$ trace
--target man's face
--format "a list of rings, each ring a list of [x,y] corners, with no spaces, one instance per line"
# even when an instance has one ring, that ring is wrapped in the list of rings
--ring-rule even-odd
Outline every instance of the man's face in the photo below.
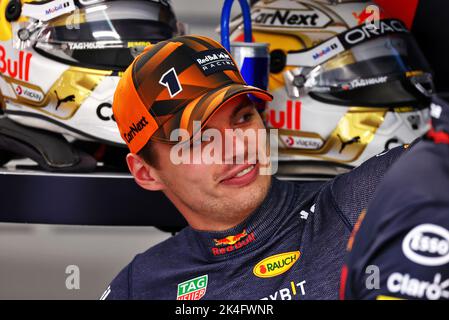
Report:
[[[236,221],[241,221],[259,206],[267,194],[271,180],[271,176],[258,174],[261,164],[258,154],[267,154],[266,142],[262,143],[252,143],[247,139],[235,137],[231,138],[232,152],[225,152],[226,138],[225,129],[239,129],[245,134],[249,134],[253,130],[256,135],[265,129],[263,122],[253,103],[244,95],[230,100],[224,105],[212,116],[203,129],[203,134],[209,129],[214,129],[220,132],[222,139],[221,158],[223,163],[204,163],[194,164],[190,163],[174,164],[170,159],[170,152],[173,146],[155,142],[155,149],[157,153],[159,168],[152,168],[162,184],[162,190],[167,196],[178,208],[186,208],[198,216],[210,221],[232,224]],[[202,155],[204,160],[207,145],[216,141],[201,142]],[[190,149],[193,156],[193,149],[191,145]],[[243,155],[245,160],[241,161]],[[239,160],[237,155],[241,156]]]

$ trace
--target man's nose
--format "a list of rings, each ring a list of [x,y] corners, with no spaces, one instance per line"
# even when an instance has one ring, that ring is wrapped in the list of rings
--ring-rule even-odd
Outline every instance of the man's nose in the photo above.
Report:
[[[223,156],[225,163],[242,164],[247,156],[248,146],[248,142],[245,138],[244,132],[241,130],[226,129],[224,136],[224,141],[221,143],[224,147]]]

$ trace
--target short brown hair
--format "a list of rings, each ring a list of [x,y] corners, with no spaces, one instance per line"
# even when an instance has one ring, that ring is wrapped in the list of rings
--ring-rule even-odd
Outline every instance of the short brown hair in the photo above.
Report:
[[[160,168],[159,163],[159,158],[157,154],[156,148],[154,144],[150,138],[147,143],[145,145],[137,154],[139,156],[149,165],[158,169]]]

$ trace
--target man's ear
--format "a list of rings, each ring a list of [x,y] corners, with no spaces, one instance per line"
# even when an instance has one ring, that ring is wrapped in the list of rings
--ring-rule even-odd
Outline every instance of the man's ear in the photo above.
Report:
[[[126,157],[127,162],[129,170],[133,176],[137,184],[143,188],[152,191],[158,191],[164,189],[164,184],[160,180],[154,169],[150,165],[146,164],[142,158],[136,154],[130,152]]]

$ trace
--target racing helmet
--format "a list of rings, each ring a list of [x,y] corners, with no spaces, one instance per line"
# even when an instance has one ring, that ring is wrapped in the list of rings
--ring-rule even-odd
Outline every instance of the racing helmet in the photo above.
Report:
[[[73,140],[93,141],[115,146],[125,146],[117,128],[112,112],[112,99],[121,74],[146,45],[173,37],[183,33],[184,25],[178,23],[169,1],[133,0],[54,0],[49,1],[9,0],[1,0],[0,6],[0,93],[4,114],[10,119],[22,125],[60,133]]]
[[[360,164],[372,156],[397,145],[411,142],[428,130],[428,114],[429,96],[433,89],[431,70],[412,36],[401,21],[391,18],[378,6],[366,1],[266,0],[256,2],[251,10],[253,41],[269,43],[270,49],[270,65],[269,90],[274,97],[263,112],[267,127],[278,129],[279,155],[279,174],[291,176],[332,176],[346,171]],[[241,17],[236,17],[231,23],[231,39],[238,42],[243,40],[243,25]]]

